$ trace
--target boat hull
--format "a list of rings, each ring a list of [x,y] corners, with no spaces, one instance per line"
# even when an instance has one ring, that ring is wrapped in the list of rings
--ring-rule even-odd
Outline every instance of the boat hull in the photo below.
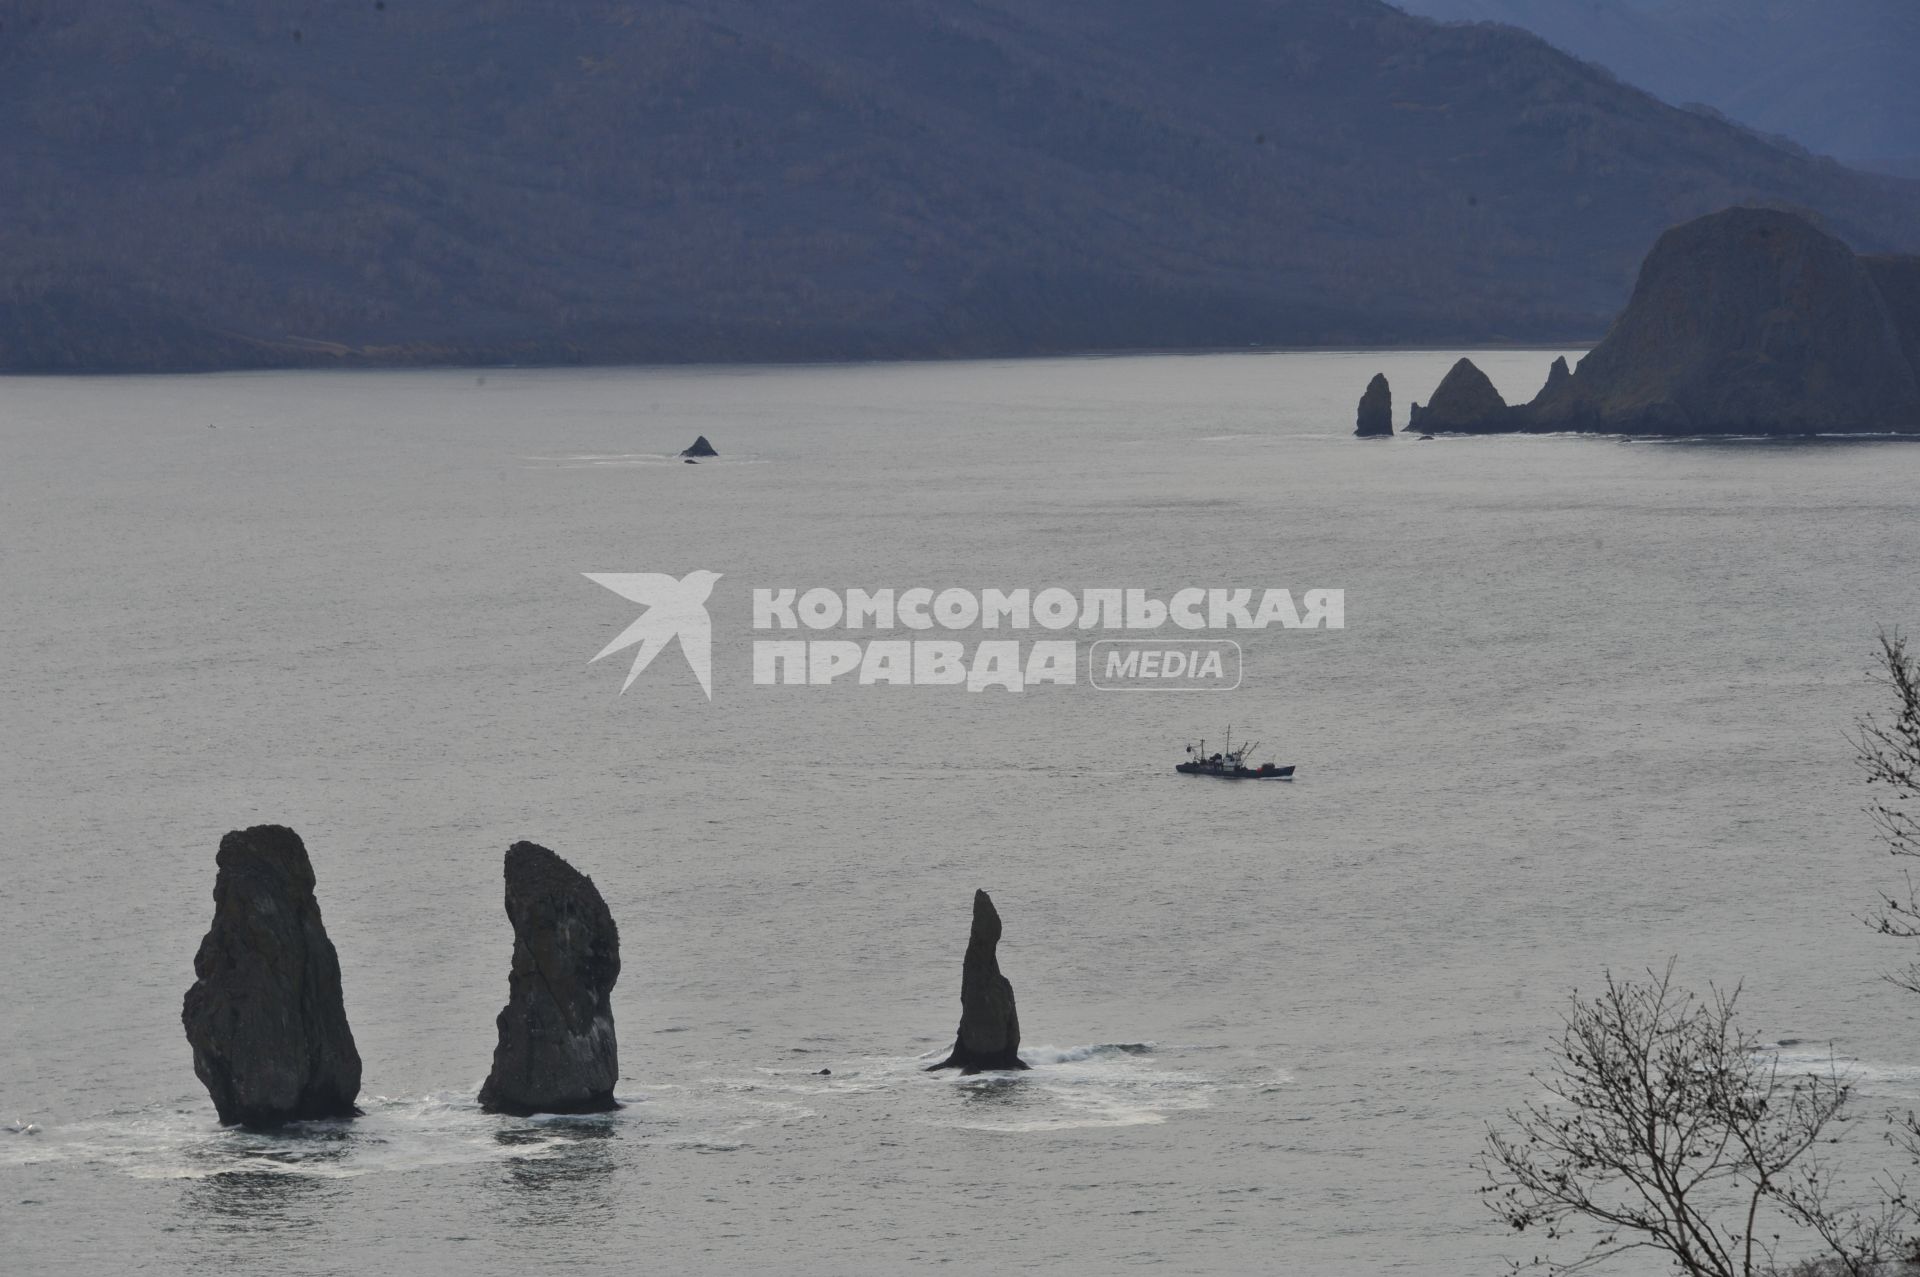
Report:
[[[1176,771],[1183,774],[1209,776],[1222,779],[1239,780],[1292,780],[1295,770],[1295,765],[1277,767],[1269,766],[1258,769],[1236,768],[1226,768],[1209,764],[1188,762],[1176,764]]]

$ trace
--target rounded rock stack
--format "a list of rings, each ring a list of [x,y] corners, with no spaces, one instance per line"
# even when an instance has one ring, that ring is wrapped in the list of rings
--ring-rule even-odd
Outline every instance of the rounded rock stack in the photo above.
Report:
[[[1469,359],[1462,357],[1454,364],[1436,389],[1430,402],[1423,408],[1416,404],[1412,409],[1409,428],[1427,432],[1455,430],[1495,431],[1514,427],[1509,408],[1486,374]]]
[[[497,1018],[498,1039],[491,1071],[478,1097],[485,1110],[510,1114],[603,1112],[621,1107],[612,1095],[619,1073],[610,994],[620,972],[618,932],[609,910],[592,880],[549,849],[520,841],[505,856],[505,907],[515,933],[507,1003]]]
[[[214,920],[195,957],[196,981],[186,994],[181,1015],[197,1075],[206,1086],[223,1125],[269,1126],[293,1120],[355,1116],[362,1066],[344,1010],[341,976],[336,951],[325,931],[315,893],[316,879],[304,844],[293,830],[268,824],[226,834],[218,849]]]
[[[1356,437],[1389,437],[1393,435],[1391,396],[1389,385],[1383,374],[1376,373],[1358,403]]]

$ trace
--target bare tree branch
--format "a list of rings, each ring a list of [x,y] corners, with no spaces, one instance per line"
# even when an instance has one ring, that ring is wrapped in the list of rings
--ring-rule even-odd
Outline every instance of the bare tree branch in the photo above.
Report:
[[[1897,631],[1880,633],[1875,679],[1891,693],[1893,707],[1890,719],[1868,714],[1861,717],[1850,740],[1869,785],[1885,786],[1866,809],[1891,855],[1920,857],[1920,659],[1909,654],[1905,638]],[[1909,873],[1899,893],[1884,893],[1866,921],[1882,934],[1904,939],[1920,939],[1920,890]],[[1920,964],[1920,960],[1888,978],[1901,987],[1920,993]]]
[[[1584,1253],[1565,1263],[1542,1257],[1514,1267],[1580,1273],[1631,1250],[1649,1248],[1664,1253],[1679,1272],[1699,1277],[1752,1277],[1773,1271],[1778,1233],[1760,1237],[1762,1227],[1784,1227],[1821,1252],[1832,1273],[1858,1277],[1877,1271],[1910,1214],[1903,1195],[1887,1191],[1878,1216],[1860,1216],[1835,1202],[1829,1171],[1816,1152],[1843,1120],[1851,1089],[1832,1061],[1824,1071],[1788,1070],[1735,1022],[1739,989],[1702,998],[1674,986],[1672,962],[1642,983],[1606,977],[1605,991],[1588,1000],[1574,994],[1546,1074],[1536,1076],[1546,1095],[1509,1112],[1505,1128],[1491,1127],[1477,1165],[1488,1181],[1481,1191],[1495,1213],[1516,1231],[1540,1229],[1548,1240],[1560,1240],[1581,1225],[1595,1230]]]

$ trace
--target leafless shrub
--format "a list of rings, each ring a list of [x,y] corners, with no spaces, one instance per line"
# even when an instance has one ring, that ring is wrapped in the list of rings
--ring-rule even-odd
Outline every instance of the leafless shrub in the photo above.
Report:
[[[1891,692],[1894,705],[1890,720],[1868,714],[1859,720],[1851,741],[1870,785],[1883,786],[1867,809],[1891,855],[1920,857],[1920,661],[1908,653],[1905,639],[1898,632],[1881,634],[1877,678]],[[1868,920],[1880,933],[1904,939],[1920,939],[1920,889],[1908,873],[1901,893],[1885,893]],[[1905,989],[1920,993],[1920,960],[1888,978]]]
[[[1516,1231],[1539,1230],[1551,1242],[1593,1229],[1586,1251],[1568,1263],[1541,1256],[1512,1267],[1562,1273],[1581,1272],[1632,1250],[1662,1251],[1678,1271],[1696,1277],[1755,1277],[1775,1271],[1778,1252],[1817,1252],[1829,1273],[1861,1277],[1880,1272],[1909,1214],[1898,1188],[1882,1184],[1879,1210],[1863,1216],[1837,1201],[1819,1146],[1835,1143],[1851,1089],[1833,1064],[1816,1073],[1789,1070],[1735,1023],[1736,990],[1702,998],[1673,986],[1673,963],[1641,984],[1607,977],[1604,992],[1587,1000],[1575,993],[1548,1070],[1535,1076],[1548,1095],[1508,1113],[1506,1128],[1491,1126],[1477,1165],[1488,1180],[1482,1192],[1495,1213]]]

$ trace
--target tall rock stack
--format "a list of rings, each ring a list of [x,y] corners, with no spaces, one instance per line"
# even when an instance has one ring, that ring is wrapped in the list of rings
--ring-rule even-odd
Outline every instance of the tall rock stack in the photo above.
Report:
[[[196,1073],[208,1090],[223,1125],[269,1126],[287,1121],[355,1115],[362,1067],[344,1009],[340,968],[315,896],[315,876],[301,838],[285,826],[259,826],[226,834],[218,849],[214,918],[194,960],[196,980],[185,996],[182,1018]]]
[[[1358,403],[1356,437],[1389,437],[1393,434],[1390,386],[1383,374],[1376,373]]]
[[[1002,933],[1001,920],[987,892],[978,889],[974,895],[972,925],[963,965],[962,996],[963,1012],[954,1048],[948,1058],[930,1069],[960,1068],[967,1075],[986,1070],[1017,1070],[1029,1067],[1017,1057],[1020,1035],[1013,988],[997,966],[997,945]]]
[[[620,971],[618,930],[593,881],[549,849],[524,841],[510,847],[505,858],[505,905],[515,933],[507,1003],[497,1018],[498,1038],[491,1071],[478,1097],[484,1110],[513,1114],[602,1112],[620,1107],[613,1094],[619,1073],[610,995]]]

